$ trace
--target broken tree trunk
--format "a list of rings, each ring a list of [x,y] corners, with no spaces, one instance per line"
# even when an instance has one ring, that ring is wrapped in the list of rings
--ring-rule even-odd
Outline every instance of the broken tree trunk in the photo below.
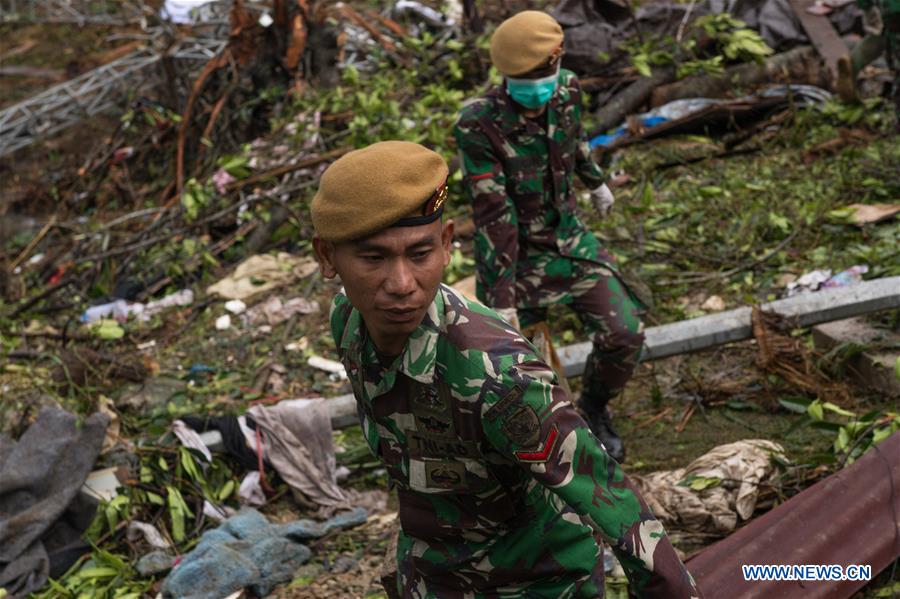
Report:
[[[760,63],[747,63],[728,68],[721,76],[693,76],[671,84],[661,86],[653,90],[651,100],[652,106],[659,106],[678,99],[699,97],[720,98],[735,94],[738,89],[754,87],[766,83],[799,83],[828,87],[831,80],[828,70],[824,66],[819,55],[812,46],[802,46],[773,56]]]
[[[673,68],[668,67],[659,69],[653,73],[651,77],[643,77],[635,81],[624,90],[616,95],[596,112],[596,127],[589,135],[593,136],[602,133],[622,122],[627,116],[636,112],[647,103],[655,89],[675,79],[675,72]]]

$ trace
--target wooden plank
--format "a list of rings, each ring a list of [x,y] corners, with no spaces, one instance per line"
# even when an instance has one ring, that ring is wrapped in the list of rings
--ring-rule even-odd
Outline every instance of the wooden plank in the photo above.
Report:
[[[822,57],[836,84],[839,77],[837,63],[843,57],[849,58],[849,51],[833,26],[827,16],[809,13],[807,9],[817,4],[815,0],[789,0],[791,7],[798,18],[816,50]]]

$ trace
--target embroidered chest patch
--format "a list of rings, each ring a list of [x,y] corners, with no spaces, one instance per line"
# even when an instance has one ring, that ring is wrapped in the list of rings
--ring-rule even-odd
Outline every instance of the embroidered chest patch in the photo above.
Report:
[[[426,461],[425,466],[426,485],[428,488],[445,489],[461,489],[465,487],[465,467],[463,463],[452,461]]]

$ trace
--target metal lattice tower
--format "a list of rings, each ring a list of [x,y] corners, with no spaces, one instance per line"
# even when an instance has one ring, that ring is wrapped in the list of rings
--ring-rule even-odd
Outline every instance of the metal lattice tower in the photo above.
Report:
[[[71,23],[80,25],[119,24],[139,23],[150,35],[146,46],[127,55],[56,86],[0,111],[0,157],[27,146],[39,138],[51,135],[76,124],[83,119],[121,106],[134,90],[148,86],[153,80],[153,67],[166,56],[181,61],[194,61],[199,66],[209,60],[225,47],[228,34],[228,17],[233,0],[217,0],[200,7],[201,20],[194,28],[195,37],[181,39],[164,50],[161,40],[174,37],[174,30],[168,26],[150,31],[147,26],[147,19],[159,19],[153,9],[147,7],[143,0],[0,0],[0,23]],[[249,0],[244,7],[259,12],[270,10],[271,1]]]
[[[147,46],[71,80],[60,84],[0,112],[0,157],[29,145],[38,138],[48,136],[76,124],[83,119],[109,110],[121,105],[131,92],[148,82],[149,68],[161,61],[165,55],[151,46]],[[166,54],[175,59],[205,63],[222,50],[227,42],[219,39],[187,38],[177,42]]]

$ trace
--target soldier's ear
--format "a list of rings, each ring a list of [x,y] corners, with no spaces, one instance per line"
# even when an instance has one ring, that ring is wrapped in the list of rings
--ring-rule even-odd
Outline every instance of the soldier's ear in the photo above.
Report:
[[[314,236],[312,241],[315,254],[317,258],[322,276],[327,279],[332,279],[338,274],[333,262],[334,252],[334,245],[330,242],[324,240],[317,236]]]
[[[444,267],[448,266],[451,258],[451,246],[453,239],[455,224],[452,219],[448,219],[442,226],[441,238],[443,251],[444,251]]]

